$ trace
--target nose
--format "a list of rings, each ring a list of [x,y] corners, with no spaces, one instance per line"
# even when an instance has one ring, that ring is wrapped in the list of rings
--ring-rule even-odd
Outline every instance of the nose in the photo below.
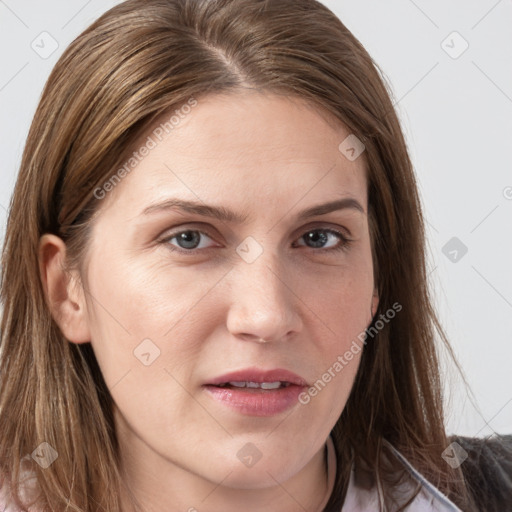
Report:
[[[302,319],[300,313],[300,306],[302,302],[294,290],[296,288],[293,273],[287,270],[276,254],[272,254],[268,251],[264,251],[254,262],[248,263],[241,259],[230,273],[229,280],[229,285],[231,292],[231,304],[227,319],[227,328],[230,333],[241,340],[259,342],[263,339],[268,342],[288,341],[302,329]]]

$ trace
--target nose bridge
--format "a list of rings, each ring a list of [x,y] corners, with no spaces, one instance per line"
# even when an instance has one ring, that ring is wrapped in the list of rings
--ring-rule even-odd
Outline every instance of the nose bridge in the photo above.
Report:
[[[250,249],[245,254],[241,252],[246,248],[241,244],[236,252],[242,253],[240,260],[237,264],[236,279],[240,281],[236,287],[244,291],[248,298],[252,298],[256,301],[262,301],[262,305],[268,304],[269,308],[280,307],[284,301],[288,300],[284,282],[286,278],[283,274],[283,265],[276,250],[272,248],[267,243],[265,247],[258,241],[259,249],[252,240],[246,241]]]
[[[235,334],[251,334],[259,338],[270,339],[277,339],[282,338],[288,333],[299,328],[299,317],[293,292],[293,284],[288,282],[290,278],[290,273],[284,271],[284,266],[277,251],[253,239],[246,240],[237,249],[238,256],[234,270],[231,274],[232,301],[228,321],[228,328]]]

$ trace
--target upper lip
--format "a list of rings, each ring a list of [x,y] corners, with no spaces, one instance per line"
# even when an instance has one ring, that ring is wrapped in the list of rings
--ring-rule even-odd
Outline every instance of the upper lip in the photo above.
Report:
[[[216,385],[225,384],[229,382],[252,382],[257,383],[286,382],[300,386],[308,386],[307,382],[300,376],[290,371],[283,369],[264,370],[255,368],[248,368],[242,370],[230,372],[215,378],[206,383],[209,385]]]

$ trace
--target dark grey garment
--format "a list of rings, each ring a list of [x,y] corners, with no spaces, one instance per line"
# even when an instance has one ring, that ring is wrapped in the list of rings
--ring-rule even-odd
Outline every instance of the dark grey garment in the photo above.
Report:
[[[467,457],[460,466],[466,481],[475,501],[478,511],[485,512],[512,512],[512,435],[495,435],[490,437],[484,438],[457,436],[451,436],[450,441],[458,443],[467,453]]]

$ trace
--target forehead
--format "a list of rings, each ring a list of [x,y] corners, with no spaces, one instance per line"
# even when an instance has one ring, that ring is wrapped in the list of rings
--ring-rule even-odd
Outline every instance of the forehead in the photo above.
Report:
[[[346,126],[324,110],[297,98],[249,90],[237,93],[209,95],[187,103],[193,107],[174,107],[153,122],[130,149],[124,167],[129,170],[109,194],[108,199],[119,205],[130,203],[133,208],[142,208],[145,202],[161,199],[170,194],[208,202],[239,202],[245,211],[250,204],[260,209],[265,204],[278,204],[289,207],[301,199],[303,207],[319,200],[338,198],[345,195],[357,196],[366,208],[366,168],[364,154],[354,160],[348,159],[340,147],[350,134]]]

